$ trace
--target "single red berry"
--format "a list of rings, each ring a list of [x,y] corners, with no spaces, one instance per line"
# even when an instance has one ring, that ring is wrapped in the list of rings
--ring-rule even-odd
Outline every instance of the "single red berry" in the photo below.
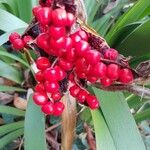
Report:
[[[70,37],[66,37],[65,40],[65,46],[66,52],[69,52],[73,47],[73,43],[71,38]]]
[[[53,115],[56,116],[60,116],[62,113],[65,107],[63,103],[61,102],[56,102],[54,105],[54,110]]]
[[[61,37],[65,36],[66,35],[66,31],[65,27],[58,27],[51,25],[49,28],[49,34],[52,38],[59,39]]]
[[[53,93],[52,92],[51,98],[55,101],[57,101],[61,99],[62,98],[62,94],[58,91]]]
[[[24,35],[23,40],[26,46],[28,46],[28,43],[32,41],[34,39],[30,36],[25,36]]]
[[[94,76],[88,76],[87,79],[89,82],[94,83],[98,80],[98,78]]]
[[[36,61],[37,68],[41,70],[44,70],[50,67],[51,64],[50,63],[48,58],[44,57],[39,57]]]
[[[66,24],[67,18],[67,14],[65,10],[66,9],[59,8],[52,11],[52,21],[55,26],[65,26]]]
[[[75,16],[71,13],[67,13],[67,17],[66,26],[67,26],[71,27],[75,22]]]
[[[66,73],[61,67],[57,66],[55,66],[54,69],[56,70],[57,74],[57,80],[60,81],[66,78],[67,74]]]
[[[22,39],[15,39],[12,43],[13,48],[17,50],[20,50],[24,48],[25,44]]]
[[[117,80],[119,77],[119,73],[120,69],[118,65],[116,64],[111,64],[107,66],[107,77],[111,79],[112,80]]]
[[[108,86],[112,85],[113,81],[107,77],[105,77],[101,79],[101,84],[105,87],[110,87]]]
[[[45,26],[50,24],[51,20],[51,9],[48,7],[43,7],[37,11],[36,16],[41,25]]]
[[[60,67],[66,71],[70,71],[73,67],[73,64],[71,62],[64,60],[66,59],[61,58],[61,60],[60,58],[58,63]]]
[[[81,37],[76,33],[72,34],[70,36],[72,40],[74,46],[75,46],[77,42],[81,41]]]
[[[48,102],[48,98],[46,94],[37,92],[36,91],[33,95],[33,100],[35,103],[35,104],[39,105],[43,105],[47,103]]]
[[[87,33],[83,30],[82,29],[76,32],[76,34],[78,34],[81,38],[82,40],[87,41],[88,41],[88,37]]]
[[[89,106],[91,109],[95,109],[99,108],[99,102],[96,97],[92,95],[88,95],[87,98],[87,102]]]
[[[87,77],[86,73],[78,70],[76,70],[76,75],[77,73],[78,78],[82,79],[86,79]]]
[[[10,34],[9,39],[9,40],[12,44],[14,40],[19,39],[22,37],[16,32],[14,32]]]
[[[92,65],[95,65],[100,61],[101,57],[100,53],[98,51],[94,50],[89,50],[85,52],[84,56],[86,60],[86,62]]]
[[[85,53],[90,50],[90,46],[89,46],[88,42],[82,40],[80,41],[75,44],[76,54],[81,57],[84,56]]]
[[[81,89],[81,88],[76,85],[75,85],[71,87],[70,87],[69,91],[70,91],[71,96],[76,97],[77,97]]]
[[[106,73],[107,67],[104,63],[100,62],[98,63],[91,69],[90,74],[95,75],[95,76],[100,78],[100,79],[105,77],[106,75]]]
[[[60,86],[59,86],[58,82],[52,82],[46,81],[44,85],[45,85],[45,88],[47,92],[52,93],[53,93],[59,90]]]
[[[57,70],[53,68],[47,68],[44,72],[44,77],[46,81],[58,81],[58,77],[59,79],[58,75]]]
[[[112,60],[116,60],[119,54],[117,50],[110,48],[111,49],[107,49],[104,54],[104,58],[107,59]]]
[[[35,74],[35,79],[39,82],[43,82],[44,80],[43,72],[39,71]]]
[[[45,88],[43,83],[38,83],[35,87],[35,91],[38,92],[42,93],[45,92]]]
[[[131,70],[127,68],[123,68],[125,69],[121,69],[119,73],[119,81],[125,84],[131,83],[133,80],[134,79],[133,74]]]
[[[32,10],[33,15],[36,17],[37,16],[37,12],[43,7],[39,6],[35,6]]]
[[[88,91],[87,93],[85,90],[80,90],[79,94],[78,94],[77,98],[80,103],[84,103],[85,102],[88,95]]]
[[[74,48],[70,49],[67,53],[66,52],[65,59],[71,62],[75,61],[76,59],[75,49]]]
[[[41,111],[46,114],[49,115],[53,114],[54,110],[54,104],[53,103],[49,101],[50,102],[48,102],[44,105],[42,106]]]

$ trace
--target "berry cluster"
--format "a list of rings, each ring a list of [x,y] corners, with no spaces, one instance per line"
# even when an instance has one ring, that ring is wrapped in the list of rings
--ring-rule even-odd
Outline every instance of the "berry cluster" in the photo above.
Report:
[[[76,16],[71,13],[66,11],[65,6],[54,8],[53,5],[52,0],[48,0],[44,4],[42,0],[41,0],[40,5],[33,8],[33,13],[40,28],[40,33],[34,41],[31,36],[25,36],[22,38],[16,33],[12,33],[9,39],[12,44],[13,48],[20,50],[27,46],[32,39],[36,44],[41,49],[50,56],[53,56],[56,60],[52,61],[48,58],[44,57],[40,57],[36,60],[36,64],[39,71],[35,74],[35,78],[38,82],[35,88],[35,92],[33,96],[33,100],[37,105],[41,106],[42,111],[46,114],[52,114],[58,117],[62,113],[64,108],[64,104],[60,101],[64,93],[60,89],[60,84],[66,79],[71,82],[72,87],[69,86],[69,91],[71,95],[77,99],[79,103],[84,104],[92,109],[95,109],[99,107],[99,102],[95,96],[88,92],[85,88],[80,82],[82,79],[86,83],[90,83],[92,84],[98,82],[104,86],[107,87],[115,83],[128,84],[132,82],[134,77],[130,68],[121,66],[117,62],[119,55],[118,51],[109,47],[104,50],[106,51],[100,51],[92,46],[89,41],[90,35],[88,32],[79,27],[76,31],[73,32],[76,22]]]

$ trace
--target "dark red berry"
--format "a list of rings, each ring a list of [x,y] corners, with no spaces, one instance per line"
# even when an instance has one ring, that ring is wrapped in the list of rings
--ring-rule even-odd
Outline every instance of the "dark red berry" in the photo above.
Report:
[[[39,71],[40,72],[35,73],[35,79],[39,82],[43,82],[44,80],[43,72]]]
[[[58,81],[58,77],[59,79],[58,74],[56,70],[57,69],[51,68],[47,68],[44,72],[44,77],[46,81]]]
[[[84,103],[88,95],[88,94],[89,93],[84,90],[80,90],[79,94],[78,94],[77,98],[80,103]]]
[[[117,50],[110,48],[111,49],[107,49],[104,54],[104,58],[107,59],[112,60],[116,60],[118,56],[119,55]]]
[[[45,92],[45,88],[43,83],[38,83],[35,87],[35,91],[38,92],[42,93]]]
[[[76,60],[76,58],[75,49],[74,48],[70,49],[67,53],[66,52],[65,59],[72,62]]]
[[[48,102],[44,105],[43,105],[41,109],[44,114],[45,112],[45,114],[49,115],[53,114],[54,110],[54,104],[53,103],[49,101],[50,102]]]
[[[75,16],[71,13],[67,13],[67,17],[66,26],[67,26],[71,27],[75,22]]]
[[[87,79],[89,82],[94,83],[98,80],[98,78],[94,76],[88,76]]]
[[[32,10],[33,15],[36,17],[37,16],[37,12],[43,7],[39,6],[35,6]]]
[[[60,67],[66,71],[68,71],[72,70],[73,66],[73,64],[71,62],[67,61],[64,59],[59,59],[59,62],[58,63]]]
[[[62,94],[58,91],[53,93],[52,92],[51,98],[55,101],[57,101],[61,99],[62,98]]]
[[[20,50],[24,48],[25,44],[22,39],[15,39],[12,43],[13,48],[17,50]]]
[[[52,82],[46,81],[44,85],[45,85],[45,88],[48,93],[53,93],[59,90],[60,86],[59,86],[58,82]]]
[[[12,44],[14,40],[19,39],[22,37],[16,32],[14,32],[10,34],[9,39],[9,40]]]
[[[66,73],[63,69],[58,66],[55,66],[54,69],[56,70],[57,74],[57,80],[60,81],[66,78],[67,74]]]
[[[110,87],[108,86],[112,85],[113,81],[107,77],[105,77],[101,79],[101,84],[105,87]]]
[[[75,46],[77,42],[81,41],[81,37],[76,33],[72,34],[70,36],[72,40],[74,46]]]
[[[71,87],[70,87],[69,91],[70,91],[71,96],[76,97],[77,97],[81,89],[81,88],[76,85],[75,85]]]
[[[88,41],[88,36],[86,32],[81,29],[82,30],[80,30],[77,32],[76,33],[80,36],[82,40],[87,41]]]
[[[62,113],[65,107],[63,103],[61,102],[56,102],[54,105],[54,110],[53,115],[56,116],[60,116]]]
[[[43,105],[47,103],[48,101],[47,95],[43,93],[42,93],[37,92],[33,94],[33,100],[35,103],[35,104],[39,105]]]
[[[89,106],[91,109],[95,109],[99,108],[99,102],[95,96],[89,95],[87,97],[87,102]]]
[[[33,40],[34,39],[30,36],[24,36],[23,38],[23,42],[24,42],[27,47],[29,45],[27,44]]]

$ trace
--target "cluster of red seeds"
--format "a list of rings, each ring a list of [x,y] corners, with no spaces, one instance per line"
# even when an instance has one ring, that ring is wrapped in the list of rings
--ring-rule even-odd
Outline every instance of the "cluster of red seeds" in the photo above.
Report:
[[[64,104],[60,101],[63,95],[63,94],[60,90],[60,84],[66,77],[73,84],[69,89],[71,95],[77,99],[79,103],[84,104],[88,106],[92,109],[95,109],[99,107],[99,102],[96,97],[87,91],[80,83],[80,79],[92,83],[100,82],[103,86],[107,87],[111,85],[116,82],[120,82],[124,84],[127,84],[133,81],[133,75],[131,70],[127,68],[123,68],[116,63],[112,63],[106,64],[103,60],[108,60],[114,62],[116,61],[119,55],[116,49],[108,48],[103,54],[98,51],[91,46],[88,41],[89,39],[89,34],[85,31],[79,27],[74,33],[70,33],[71,29],[76,22],[76,17],[71,13],[66,11],[64,7],[54,9],[51,5],[51,1],[47,1],[46,5],[42,4],[33,8],[33,13],[36,19],[39,24],[41,32],[35,40],[38,47],[51,56],[55,56],[57,58],[52,63],[48,58],[44,57],[39,57],[36,62],[37,68],[40,70],[34,75],[38,83],[35,88],[35,92],[33,96],[33,99],[36,104],[41,106],[42,111],[47,114],[52,114],[58,117],[62,113],[64,108]],[[21,49],[31,41],[32,37],[28,36],[24,36],[22,40],[18,34],[15,33],[11,34],[9,39],[15,49]]]

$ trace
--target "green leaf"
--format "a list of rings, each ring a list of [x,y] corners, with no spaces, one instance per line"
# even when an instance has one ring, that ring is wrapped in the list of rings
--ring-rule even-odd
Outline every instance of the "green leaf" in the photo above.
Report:
[[[26,90],[21,88],[8,86],[2,85],[0,85],[0,92],[10,92],[14,91],[21,92],[26,92]]]
[[[150,1],[148,0],[139,0],[134,7],[133,7],[126,13],[122,16],[120,18],[116,23],[109,33],[106,37],[107,42],[111,45],[113,45],[113,40],[114,36],[117,36],[118,32],[119,29],[125,26],[134,22],[138,21],[143,13],[150,5]]]
[[[142,112],[140,112],[134,115],[134,117],[137,123],[147,119],[150,119],[150,108],[147,109]]]
[[[22,135],[23,135],[23,128],[19,129],[8,134],[0,139],[0,149],[3,149],[6,145],[10,143],[18,137]]]
[[[29,25],[28,24],[24,22],[15,16],[8,12],[4,10],[0,9],[0,30],[7,32],[15,30],[19,28],[25,28]]]
[[[0,51],[0,59],[1,57],[1,56],[5,56],[17,61],[29,68],[30,68],[30,65],[27,63],[22,59],[14,55],[4,51]]]
[[[19,15],[21,19],[28,23],[31,21],[32,17],[32,8],[36,5],[38,4],[38,0],[17,0],[18,3]]]
[[[111,134],[103,117],[100,111],[98,110],[94,110],[96,111],[91,111],[92,116],[93,120],[94,127],[95,131],[96,141],[96,146],[97,150],[118,150],[115,147]]]
[[[6,78],[15,82],[19,84],[21,84],[23,80],[22,81],[22,76],[21,72],[19,72],[16,68],[11,66],[0,60],[0,76]]]
[[[18,129],[21,128],[25,127],[24,126],[24,121],[17,121],[19,122],[11,123],[10,123],[6,125],[1,126],[0,129],[0,136],[2,136],[8,133]]]
[[[25,150],[46,150],[46,146],[45,131],[45,119],[44,114],[42,114],[40,107],[36,106],[33,102],[32,98],[32,94],[29,99],[27,108],[25,118],[25,128],[24,132],[25,136]]]
[[[133,117],[131,113],[130,112],[129,108],[122,93],[118,92],[107,92],[101,91],[98,89],[95,88],[93,89],[96,95],[100,100],[101,104],[101,108],[106,121],[109,129],[114,141],[115,145],[118,150],[135,150],[133,149],[140,150],[146,150],[140,134],[137,127]]]
[[[16,116],[23,116],[24,118],[25,112],[19,109],[13,107],[0,105],[0,113],[9,114]]]
[[[27,27],[20,28],[19,25],[17,29],[16,29],[3,34],[0,36],[0,45],[2,45],[8,41],[9,37],[10,34],[14,32],[16,32],[20,34],[23,34],[26,28]]]

